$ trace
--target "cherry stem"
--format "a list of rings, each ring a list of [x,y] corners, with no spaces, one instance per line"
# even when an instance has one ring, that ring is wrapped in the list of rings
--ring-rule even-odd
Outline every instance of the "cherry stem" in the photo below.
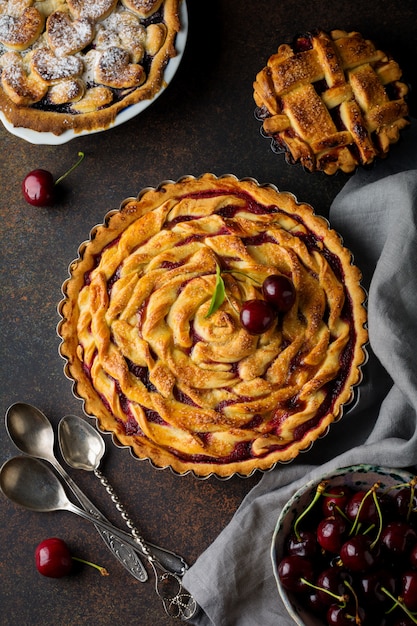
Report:
[[[72,559],[79,562],[90,566],[98,570],[102,576],[107,576],[110,574],[109,573],[106,568],[103,567],[91,562],[78,557],[73,556]]]
[[[415,494],[415,488],[417,480],[417,477],[414,477],[410,482],[410,498],[407,512],[407,516],[406,518],[408,522],[413,509],[413,505]]]
[[[84,153],[80,151],[78,154],[79,159],[77,161],[72,167],[57,179],[54,184],[56,185],[58,184],[68,176],[74,169],[78,167],[84,158]]]
[[[358,626],[361,626],[362,622],[362,621],[359,615],[359,604],[357,595],[355,591],[349,581],[345,580],[344,583],[351,593],[354,599],[355,603],[355,614],[354,618],[355,622]]]
[[[341,595],[336,594],[328,589],[316,585],[306,579],[301,577],[300,581],[307,586],[318,591],[322,591],[339,602],[342,608],[346,606],[349,596],[345,594]]]
[[[377,534],[373,542],[371,543],[370,548],[372,549],[375,547],[379,540],[382,530],[383,523],[382,516],[381,508],[377,497],[376,490],[373,490],[372,493],[373,499],[375,503],[376,509],[377,510],[379,523],[378,530]]]
[[[364,505],[365,500],[372,494],[380,487],[380,483],[377,482],[372,486],[364,496],[361,502],[359,507],[353,524],[349,534],[352,536],[357,529],[359,523],[359,519],[362,508]]]
[[[381,589],[395,604],[385,613],[387,614],[391,613],[398,605],[406,614],[412,621],[413,623],[417,624],[417,616],[410,611],[405,605],[403,601],[399,598],[395,598],[385,587],[381,587]]]
[[[258,280],[254,278],[248,274],[239,270],[234,269],[231,269],[227,270],[222,270],[221,269],[222,273],[239,274],[248,278],[259,285],[262,285],[262,283]]]
[[[349,522],[351,521],[345,513],[341,508],[335,505],[332,510],[337,512],[341,517],[345,519],[345,521]]]
[[[327,485],[327,481],[323,481],[318,484],[315,495],[313,499],[310,503],[308,507],[304,509],[304,510],[299,516],[296,520],[293,527],[295,535],[299,542],[301,538],[299,534],[297,529],[300,522],[309,511],[310,511],[317,501],[322,495]]]

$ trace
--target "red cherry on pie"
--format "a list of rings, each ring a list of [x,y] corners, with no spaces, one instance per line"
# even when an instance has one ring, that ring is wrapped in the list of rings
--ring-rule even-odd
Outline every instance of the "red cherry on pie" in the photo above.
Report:
[[[271,304],[280,312],[284,313],[290,310],[294,303],[296,295],[293,283],[286,276],[280,275],[270,275],[264,280],[262,288],[264,299]]]
[[[256,335],[267,331],[272,325],[276,318],[276,314],[273,308],[265,300],[253,299],[245,302],[242,306],[240,314],[240,320],[243,327],[248,333]]]

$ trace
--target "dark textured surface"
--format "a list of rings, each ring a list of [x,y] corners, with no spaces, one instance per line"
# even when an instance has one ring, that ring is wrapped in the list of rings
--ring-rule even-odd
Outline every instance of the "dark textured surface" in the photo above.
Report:
[[[185,174],[230,173],[272,183],[314,206],[317,213],[327,215],[331,201],[348,178],[342,174],[332,178],[304,173],[299,167],[291,167],[270,151],[268,141],[261,138],[253,112],[252,81],[279,43],[291,40],[293,35],[316,27],[356,29],[390,51],[403,68],[407,79],[413,82],[417,57],[415,32],[417,13],[414,0],[296,2],[292,0],[215,0],[211,2],[189,1],[189,38],[182,64],[169,89],[140,116],[118,128],[55,147],[30,145],[0,129],[1,160],[0,181],[1,248],[0,333],[0,414],[16,401],[25,401],[40,407],[55,425],[65,413],[82,414],[81,403],[72,396],[71,383],[65,379],[55,330],[59,319],[56,309],[69,262],[76,257],[78,247],[107,211],[118,206],[123,199],[165,179],[176,179]],[[151,626],[169,625],[151,583],[140,585],[113,559],[92,526],[68,513],[36,514],[19,508],[0,498],[0,623],[5,626],[137,624]],[[178,478],[169,471],[156,471],[146,462],[135,461],[126,450],[117,449],[109,444],[103,469],[145,537],[183,554],[191,564],[229,521],[245,494],[260,478],[198,481],[190,476]],[[111,575],[104,579],[94,570],[84,566],[76,575],[60,580],[44,579],[35,570],[33,554],[36,543],[49,536],[64,537],[77,555],[107,566]],[[74,162],[79,150],[85,151],[85,162],[64,182],[65,197],[54,209],[37,209],[24,203],[19,186],[27,171],[39,167],[51,170],[56,178]],[[71,474],[112,521],[123,524],[103,488],[91,474],[71,470]],[[0,462],[17,453],[1,426],[0,435]],[[415,116],[415,96],[412,92],[410,102]]]

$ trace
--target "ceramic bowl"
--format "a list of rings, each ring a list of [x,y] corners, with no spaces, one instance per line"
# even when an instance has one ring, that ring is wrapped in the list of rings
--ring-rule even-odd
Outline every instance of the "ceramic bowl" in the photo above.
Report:
[[[296,595],[286,591],[283,587],[278,575],[278,566],[284,554],[285,542],[292,529],[295,520],[312,500],[319,483],[324,480],[328,481],[328,486],[345,485],[356,491],[372,487],[376,482],[380,482],[382,489],[388,488],[397,484],[409,482],[413,475],[407,471],[363,464],[351,466],[335,470],[307,483],[297,491],[294,494],[283,508],[280,514],[274,531],[271,549],[271,557],[274,574],[279,594],[289,614],[298,626],[325,626],[323,621],[303,607]]]

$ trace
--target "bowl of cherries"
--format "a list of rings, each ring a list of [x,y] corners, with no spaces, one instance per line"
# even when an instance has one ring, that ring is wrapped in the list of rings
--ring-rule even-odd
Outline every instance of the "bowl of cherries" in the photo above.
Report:
[[[368,465],[356,465],[334,471],[308,483],[296,492],[284,507],[278,519],[274,533],[271,550],[272,563],[279,594],[289,614],[298,626],[411,626],[417,623],[417,477],[406,471]]]

